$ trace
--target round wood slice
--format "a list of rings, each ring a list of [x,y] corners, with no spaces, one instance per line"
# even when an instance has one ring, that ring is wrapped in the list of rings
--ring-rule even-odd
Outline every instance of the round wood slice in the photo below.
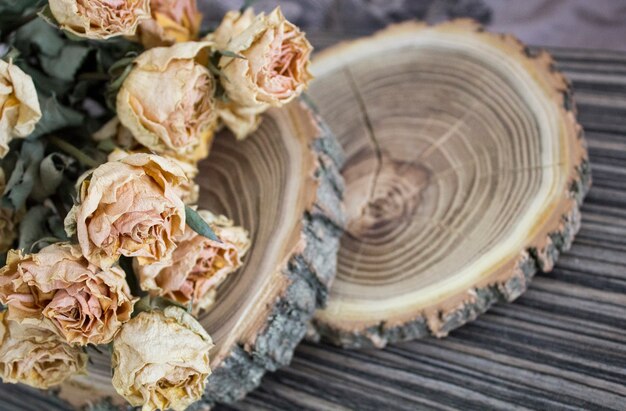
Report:
[[[201,188],[200,207],[227,215],[250,232],[253,245],[245,258],[245,265],[220,287],[216,303],[210,311],[199,318],[212,337],[216,346],[211,352],[212,370],[205,397],[196,407],[203,408],[216,402],[231,402],[241,398],[259,384],[262,376],[268,370],[272,371],[290,362],[294,349],[304,336],[315,309],[325,302],[336,268],[336,256],[344,223],[344,217],[341,202],[343,182],[338,170],[342,160],[341,147],[316,116],[299,101],[284,108],[268,111],[258,132],[243,141],[237,141],[228,132],[217,136],[209,158],[200,164],[200,173],[197,180]],[[110,356],[108,352],[100,354],[90,349],[91,363],[88,376],[77,378],[62,386],[59,396],[76,406],[97,404],[99,410],[125,407],[125,401],[116,394],[111,384]]]
[[[394,26],[372,37],[336,46],[317,55],[313,69],[316,80],[309,92],[326,122],[337,136],[346,153],[345,177],[348,226],[339,251],[338,272],[327,307],[317,313],[313,324],[321,337],[346,347],[383,346],[388,343],[431,335],[441,337],[480,314],[495,302],[515,300],[525,289],[536,270],[550,271],[560,252],[568,248],[579,227],[579,207],[590,181],[585,140],[576,121],[570,86],[565,78],[555,70],[549,53],[531,51],[513,37],[489,33],[470,20],[459,20],[432,27],[413,22]]]

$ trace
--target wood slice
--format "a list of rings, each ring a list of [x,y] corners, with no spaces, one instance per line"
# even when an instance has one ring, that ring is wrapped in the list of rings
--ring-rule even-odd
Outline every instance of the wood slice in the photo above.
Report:
[[[495,302],[513,300],[523,293],[536,270],[550,271],[560,252],[569,248],[580,222],[579,207],[590,183],[586,146],[581,127],[577,124],[570,86],[566,79],[554,69],[552,57],[546,52],[532,52],[512,36],[489,34],[473,21],[459,20],[432,27],[413,22],[394,26],[370,38],[336,46],[318,55],[313,68],[316,79],[309,93],[345,150],[347,159],[343,172],[346,184],[347,232],[340,245],[337,277],[327,307],[317,313],[313,324],[320,335],[330,341],[347,347],[375,346],[430,335],[443,336],[488,309]]]
[[[296,346],[305,335],[307,326],[317,307],[324,305],[336,268],[336,255],[344,222],[341,202],[343,182],[338,170],[342,160],[342,151],[334,138],[316,116],[299,101],[279,110],[269,110],[257,132],[241,143],[228,133],[217,136],[209,158],[202,163],[197,181],[201,187],[200,207],[225,214],[250,231],[252,246],[246,257],[244,266],[221,286],[213,309],[198,319],[212,337],[216,345],[211,354],[211,374],[204,400],[195,406],[200,408],[218,402],[231,402],[241,398],[258,385],[264,373],[289,363]],[[92,363],[87,377],[77,378],[62,386],[59,396],[76,406],[97,404],[99,410],[125,407],[125,401],[116,394],[111,384],[110,355],[89,350]]]

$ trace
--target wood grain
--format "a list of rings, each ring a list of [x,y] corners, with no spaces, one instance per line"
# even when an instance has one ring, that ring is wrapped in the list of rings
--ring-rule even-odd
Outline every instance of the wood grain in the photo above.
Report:
[[[594,184],[582,208],[582,227],[571,249],[563,254],[552,273],[537,275],[526,293],[512,304],[497,305],[477,320],[453,332],[443,341],[432,338],[387,346],[384,350],[344,350],[332,346],[305,343],[297,350],[291,366],[264,377],[262,386],[243,400],[230,406],[218,406],[217,410],[454,410],[516,409],[557,410],[624,410],[626,396],[626,54],[602,51],[550,49],[560,69],[572,80],[581,123],[585,129],[594,176]],[[0,411],[71,410],[65,403],[25,387],[5,384],[0,386]],[[314,39],[319,46],[337,41],[337,34],[321,34]]]
[[[554,68],[549,53],[531,53],[514,37],[490,33],[472,20],[458,20],[433,26],[412,22],[394,25],[370,37],[332,47],[317,56],[311,69],[316,77],[308,92],[347,153],[345,166],[347,227],[339,253],[338,270],[327,307],[317,313],[314,324],[321,337],[344,347],[382,347],[386,344],[432,335],[443,336],[487,310],[496,301],[512,301],[522,294],[538,268],[549,272],[561,251],[568,249],[580,223],[579,207],[590,182],[585,139],[576,119],[569,84]]]
[[[266,377],[262,386],[243,401],[225,409],[252,410],[274,409],[445,410],[524,409],[547,410],[624,410],[626,402],[626,54],[603,51],[550,49],[558,66],[572,81],[579,112],[578,118],[585,130],[595,182],[582,206],[582,227],[570,251],[563,254],[552,273],[538,273],[525,294],[512,304],[497,305],[477,320],[451,333],[446,339],[438,340],[433,338],[392,345],[383,350],[344,350],[326,345],[304,344],[298,349],[291,367]]]

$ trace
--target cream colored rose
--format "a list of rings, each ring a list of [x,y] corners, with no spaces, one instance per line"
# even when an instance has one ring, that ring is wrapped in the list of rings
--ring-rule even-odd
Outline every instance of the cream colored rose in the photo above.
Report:
[[[92,39],[106,39],[117,36],[131,36],[135,34],[139,22],[150,17],[150,11],[149,0],[49,0],[49,6],[51,11],[61,28],[75,35]]]
[[[183,171],[175,162],[156,155],[139,153],[124,157],[118,161],[108,162],[98,167],[78,185],[79,197],[78,202],[67,216],[65,223],[68,236],[76,233],[83,255],[92,263],[104,269],[113,265],[121,255],[138,258],[143,265],[169,259],[175,247],[174,239],[184,233],[185,221],[185,206],[179,195],[180,186],[188,181]]]
[[[254,10],[249,7],[243,13],[238,10],[233,10],[226,13],[220,24],[215,31],[209,34],[206,39],[215,43],[215,48],[219,50],[227,49],[228,45],[232,39],[240,34],[246,29],[251,26],[255,18]]]
[[[241,259],[249,247],[250,243],[248,234],[243,228],[234,226],[232,221],[223,216],[217,217],[207,211],[198,211],[202,218],[210,225],[222,242],[217,242],[201,236],[188,227],[185,233],[177,242],[177,247],[170,262],[161,262],[147,266],[136,266],[135,270],[140,280],[140,285],[144,291],[148,291],[156,295],[165,297],[185,305],[193,301],[193,309],[195,314],[210,307],[213,302],[216,288],[225,280],[228,275],[241,266]]]
[[[181,411],[202,397],[210,371],[209,352],[213,345],[210,337],[200,324],[190,315],[180,308],[172,306],[162,311],[142,312],[125,325],[114,341],[112,359],[113,374],[112,382],[117,392],[133,406],[142,407],[142,411],[173,409]]]
[[[0,158],[3,158],[9,150],[9,142],[15,138],[22,138],[26,137],[34,131],[35,127],[42,115],[35,87],[31,77],[26,74],[19,68],[11,63],[0,60]]]
[[[151,0],[150,3],[152,19],[144,20],[140,25],[139,35],[141,43],[147,48],[171,45],[175,43],[185,42],[197,40],[202,18],[202,14],[198,11],[197,7],[196,0]]]
[[[228,44],[227,50],[245,58],[223,56],[220,60],[219,65],[224,77],[222,84],[230,100],[241,106],[255,108],[260,112],[269,106],[280,107],[294,99],[304,91],[312,78],[309,69],[312,47],[300,30],[284,18],[279,7],[268,15],[262,13],[257,16],[251,26],[232,39]]]
[[[123,270],[118,267],[112,267],[107,270],[101,270],[83,258],[79,246],[66,243],[58,243],[46,247],[36,254],[23,255],[21,251],[9,251],[6,267],[0,269],[0,301],[8,306],[8,319],[22,323],[37,324],[48,321],[69,344],[108,344],[124,323],[130,319],[134,304]]]
[[[86,374],[87,356],[80,347],[72,347],[56,334],[48,329],[28,324],[22,324],[12,321],[8,321],[6,312],[0,312],[0,377],[3,383],[22,383],[40,389],[47,389],[60,384],[70,377],[76,374]]]
[[[176,44],[168,48],[161,47],[148,50],[136,59],[134,67],[124,82],[117,96],[117,114],[122,124],[131,131],[137,141],[156,153],[178,157],[187,161],[195,161],[207,157],[217,123],[217,115],[215,107],[215,79],[206,66],[211,42],[189,42]]]

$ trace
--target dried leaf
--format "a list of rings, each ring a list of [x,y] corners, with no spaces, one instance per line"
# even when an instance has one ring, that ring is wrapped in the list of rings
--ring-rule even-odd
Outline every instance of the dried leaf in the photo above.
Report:
[[[44,148],[42,143],[38,141],[25,141],[22,145],[16,165],[7,183],[3,200],[4,203],[8,202],[8,205],[14,209],[21,209],[25,204],[32,191],[39,172],[40,164],[43,158],[44,152]]]
[[[53,212],[50,208],[41,205],[30,208],[24,217],[19,228],[19,243],[18,248],[24,250],[27,252],[36,252],[39,250],[34,248],[35,244],[40,249],[52,243],[45,242],[41,239],[52,237],[47,229],[47,221],[51,216]]]
[[[40,169],[34,187],[33,192],[31,197],[38,202],[42,202],[51,195],[55,193],[62,181],[64,172],[73,161],[73,159],[59,153],[52,153],[43,159],[40,165]]]
[[[63,128],[72,127],[81,125],[85,115],[73,109],[63,105],[58,101],[56,96],[53,95],[49,97],[39,97],[41,109],[43,115],[33,133],[31,134],[30,138],[35,138],[45,134],[47,134]]]
[[[187,205],[185,209],[186,213],[186,224],[193,230],[200,235],[214,241],[221,242],[215,233],[211,228],[198,213]]]
[[[235,58],[247,60],[247,58],[243,56],[228,50],[220,50],[219,53],[227,57]]]

